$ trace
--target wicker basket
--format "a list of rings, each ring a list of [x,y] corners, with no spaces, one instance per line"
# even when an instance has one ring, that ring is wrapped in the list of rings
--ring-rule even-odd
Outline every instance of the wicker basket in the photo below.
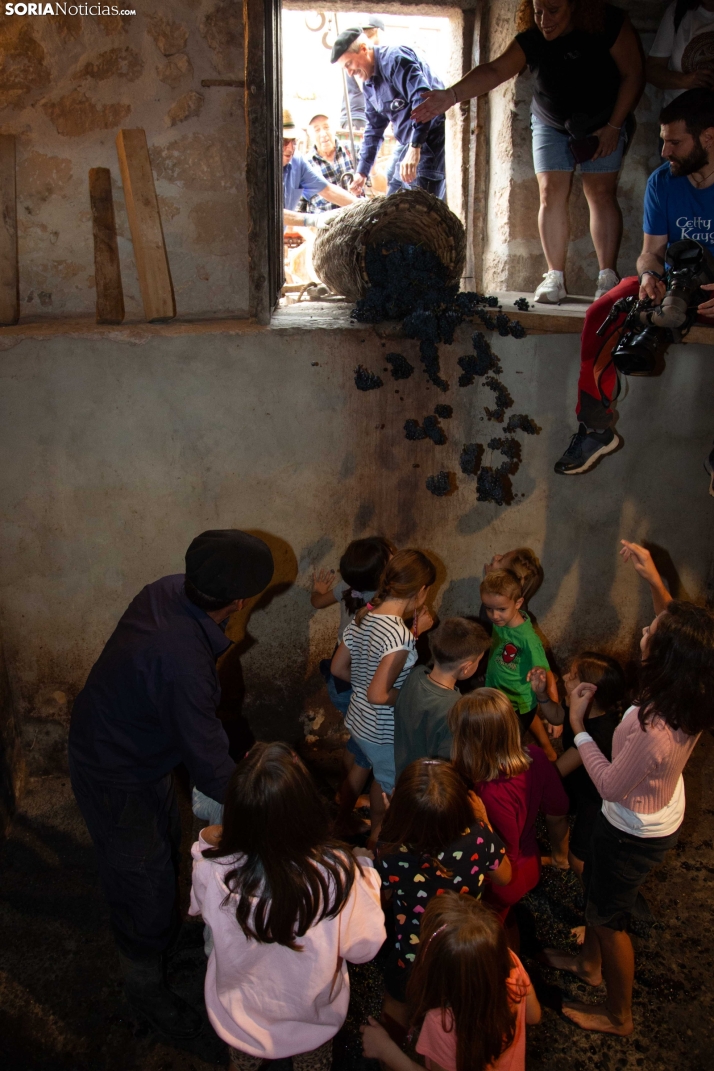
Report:
[[[464,270],[466,246],[465,230],[460,220],[442,201],[419,188],[399,192],[390,196],[364,200],[337,213],[317,234],[313,250],[313,266],[318,278],[335,292],[352,301],[360,299],[370,284],[366,273],[365,254],[367,247],[391,240],[402,243],[423,244],[435,254],[448,270],[450,282],[458,282]]]

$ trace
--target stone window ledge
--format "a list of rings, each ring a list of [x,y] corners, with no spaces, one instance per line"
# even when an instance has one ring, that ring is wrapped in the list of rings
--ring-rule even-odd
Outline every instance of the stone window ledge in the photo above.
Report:
[[[0,327],[0,351],[11,348],[27,339],[44,340],[60,337],[99,341],[104,340],[140,344],[155,338],[210,335],[252,335],[273,331],[316,330],[373,330],[380,338],[400,338],[400,325],[395,322],[371,326],[354,322],[350,317],[352,304],[345,301],[311,302],[307,301],[277,309],[267,327],[247,319],[174,320],[164,323],[129,322],[118,325],[100,325],[88,318],[38,321]],[[571,297],[559,306],[536,305],[532,303],[532,295],[501,291],[498,296],[505,312],[522,323],[529,334],[580,334],[590,299],[582,297]],[[695,325],[684,342],[714,345],[714,328]],[[531,301],[531,309],[522,313],[514,307],[515,300],[523,295]]]

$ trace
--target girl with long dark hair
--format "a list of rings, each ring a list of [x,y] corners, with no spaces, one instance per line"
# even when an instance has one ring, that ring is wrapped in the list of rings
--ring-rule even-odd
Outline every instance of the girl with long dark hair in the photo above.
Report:
[[[585,715],[598,690],[596,685],[582,682],[570,696],[570,719],[575,743],[590,778],[604,801],[593,830],[589,854],[584,867],[586,933],[581,952],[577,957],[553,951],[545,953],[550,965],[574,974],[590,985],[607,984],[607,998],[603,1004],[564,1002],[563,1013],[581,1028],[625,1036],[633,1032],[632,997],[635,964],[633,947],[627,931],[630,917],[647,909],[639,887],[677,841],[685,810],[685,793],[682,773],[702,731],[714,728],[714,612],[691,603],[671,600],[647,549],[623,540],[622,555],[651,586],[656,617],[644,630],[641,642],[642,664],[637,702],[627,710],[612,739],[612,761],[608,761],[588,731]]]
[[[526,1027],[540,1021],[540,1006],[529,978],[516,955],[507,946],[505,933],[495,914],[475,899],[449,892],[430,900],[422,919],[422,939],[407,989],[410,1026],[419,1033],[415,1051],[424,1056],[430,1071],[525,1071]],[[406,1055],[372,1017],[362,1029],[364,1052],[367,1057],[380,1059],[390,1071],[416,1071],[421,1067]]]
[[[345,1019],[350,994],[346,962],[363,963],[373,958],[386,937],[379,897],[379,878],[371,866],[362,867],[346,847],[331,837],[327,810],[305,766],[287,744],[259,742],[237,766],[225,795],[223,825],[206,828],[193,848],[193,877],[190,914],[201,915],[212,931],[213,945],[206,972],[205,1003],[213,1029],[230,1046],[232,1065],[240,1071],[256,1071],[263,1061],[292,1056],[296,1071],[328,1071],[331,1064],[331,1041]]]
[[[424,758],[411,763],[400,775],[383,826],[376,864],[385,895],[390,898],[396,937],[387,960],[385,981],[388,997],[385,1001],[385,1011],[399,1022],[404,1022],[405,986],[420,943],[420,920],[430,899],[451,889],[478,899],[490,881],[506,885],[511,878],[511,868],[501,839],[491,831],[483,805],[451,765],[446,760]]]

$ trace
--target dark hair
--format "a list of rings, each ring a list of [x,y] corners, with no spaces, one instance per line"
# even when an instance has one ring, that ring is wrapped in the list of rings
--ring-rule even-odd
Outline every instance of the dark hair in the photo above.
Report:
[[[625,675],[619,663],[611,656],[589,651],[585,651],[575,657],[572,665],[580,681],[590,683],[598,686],[593,702],[605,713],[613,713],[621,717],[625,710],[627,687]]]
[[[416,854],[424,854],[435,857],[463,833],[474,821],[467,786],[449,762],[439,759],[419,759],[407,766],[399,777],[381,831],[380,855],[389,855],[404,845]]]
[[[413,549],[407,549],[396,552],[384,569],[376,594],[372,600],[372,607],[376,608],[389,598],[408,599],[416,596],[422,587],[429,587],[436,581],[436,570],[434,564],[423,552]],[[364,606],[355,614],[355,621],[358,627],[369,611]]]
[[[430,900],[422,916],[419,948],[406,988],[410,1026],[420,1028],[428,1011],[440,1008],[442,1029],[456,1035],[456,1071],[486,1071],[515,1040],[516,1014],[513,1004],[526,998],[527,990],[523,985],[515,987],[508,983],[510,973],[514,966],[501,922],[490,908],[472,897],[447,892]]]
[[[570,4],[574,8],[573,21],[575,28],[590,33],[603,33],[605,26],[605,0],[575,0]],[[536,27],[534,13],[533,0],[522,0],[516,15],[516,30],[520,33]]]
[[[643,729],[652,718],[661,718],[674,730],[681,730],[688,735],[695,735],[704,730],[714,728],[714,612],[688,602],[673,600],[668,605],[666,611],[658,617],[656,630],[650,638],[646,656],[642,664],[638,699],[639,719]]]
[[[451,666],[476,658],[489,649],[491,640],[483,627],[477,622],[461,617],[446,618],[433,630],[428,633],[429,648],[434,661],[441,666]]]
[[[189,601],[207,613],[219,611],[224,609],[235,600],[225,600],[207,596],[200,592],[189,579],[185,576],[184,585],[184,592]]]
[[[357,865],[349,849],[330,836],[327,809],[303,763],[286,743],[256,743],[233,773],[225,796],[223,824],[219,846],[202,851],[205,858],[241,857],[226,864],[230,867],[224,879],[229,892],[223,903],[236,896],[236,918],[245,936],[263,943],[277,943],[299,951],[296,940],[317,922],[337,916],[351,893]]]
[[[385,537],[375,536],[351,541],[340,559],[339,570],[343,580],[350,587],[343,593],[342,598],[349,614],[353,615],[367,603],[364,599],[354,597],[351,593],[351,588],[360,593],[367,592],[374,592],[378,589],[380,580],[388,561],[396,552],[396,546]]]
[[[677,0],[674,13],[673,20],[675,34],[678,29],[686,13],[695,9],[700,6],[701,0]]]
[[[698,139],[704,130],[714,126],[714,91],[702,88],[695,88],[682,93],[661,110],[659,121],[662,125],[684,120],[688,134]]]
[[[515,602],[523,598],[522,584],[517,574],[509,569],[499,569],[487,573],[480,585],[480,592],[482,599],[484,594],[500,595],[510,599]]]

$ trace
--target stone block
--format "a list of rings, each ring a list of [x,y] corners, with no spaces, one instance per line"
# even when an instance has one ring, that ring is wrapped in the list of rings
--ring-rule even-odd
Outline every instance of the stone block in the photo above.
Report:
[[[228,191],[236,188],[244,173],[244,162],[240,157],[235,131],[231,128],[221,127],[212,135],[200,134],[185,135],[164,146],[153,146],[149,149],[156,180],[164,180],[188,190],[199,191]]]
[[[0,108],[20,108],[26,103],[33,90],[44,88],[50,84],[51,74],[45,49],[32,35],[29,24],[19,19],[14,18],[5,20],[0,26]]]
[[[67,158],[45,155],[34,150],[19,157],[17,171],[18,197],[24,202],[43,203],[63,190],[72,179],[72,161]]]
[[[161,64],[156,67],[156,72],[159,80],[173,88],[179,85],[183,78],[193,73],[193,68],[190,59],[186,53],[178,53],[168,58],[165,63]]]
[[[95,130],[118,128],[131,112],[131,105],[120,102],[96,106],[82,90],[76,89],[55,101],[44,101],[41,108],[53,124],[60,135],[73,137],[83,135]]]
[[[99,53],[93,58],[85,62],[72,76],[73,81],[87,78],[99,81],[103,81],[113,77],[122,78],[130,82],[137,80],[142,75],[144,64],[142,58],[135,50],[127,46],[123,48],[115,48]]]
[[[195,117],[199,115],[204,105],[204,97],[195,91],[191,91],[178,98],[169,110],[165,120],[167,126],[174,126]]]
[[[220,256],[238,252],[239,244],[239,223],[241,206],[237,197],[228,200],[200,202],[189,211],[189,218],[193,226],[192,243],[198,249]]]
[[[154,15],[149,17],[147,29],[147,33],[151,36],[160,52],[166,56],[171,56],[182,51],[185,47],[188,37],[188,30],[180,24],[160,15]]]
[[[244,62],[244,32],[242,7],[229,0],[220,0],[202,19],[198,29],[213,53],[213,63],[220,74],[235,74],[242,71]]]

